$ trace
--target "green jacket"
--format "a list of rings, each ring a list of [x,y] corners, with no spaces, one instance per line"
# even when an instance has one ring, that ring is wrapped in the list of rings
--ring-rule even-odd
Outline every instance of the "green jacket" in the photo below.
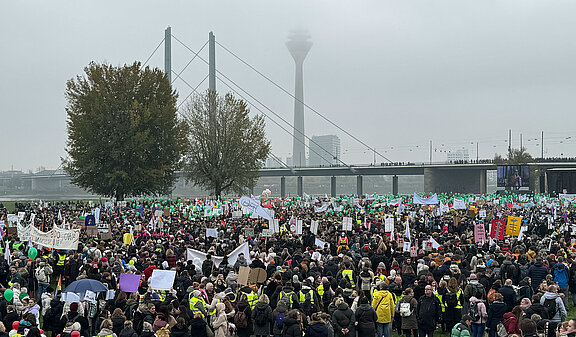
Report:
[[[463,323],[457,323],[453,328],[451,332],[451,337],[470,337],[470,332],[467,326]]]

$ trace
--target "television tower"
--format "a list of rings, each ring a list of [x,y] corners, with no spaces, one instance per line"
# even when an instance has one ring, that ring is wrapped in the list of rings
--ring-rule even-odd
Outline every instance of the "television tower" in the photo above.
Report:
[[[304,114],[303,75],[303,63],[312,45],[309,34],[303,31],[293,31],[289,36],[286,45],[292,56],[295,62],[295,85],[294,118],[294,122],[292,162],[294,167],[302,167],[306,165],[306,161],[304,127]]]

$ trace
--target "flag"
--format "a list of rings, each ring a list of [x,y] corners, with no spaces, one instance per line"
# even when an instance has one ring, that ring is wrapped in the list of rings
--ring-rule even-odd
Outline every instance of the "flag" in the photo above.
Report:
[[[10,265],[12,261],[11,256],[10,248],[8,243],[6,243],[6,247],[4,256],[6,261]]]
[[[63,220],[62,213],[61,215],[61,210],[59,210],[58,215],[58,220],[61,221]]]
[[[410,221],[406,220],[406,224],[405,237],[406,237],[408,242],[410,242],[411,238],[410,240],[410,235],[409,222]]]
[[[507,220],[506,231],[506,235],[509,235],[518,236],[520,231],[522,217],[519,217],[509,216]]]

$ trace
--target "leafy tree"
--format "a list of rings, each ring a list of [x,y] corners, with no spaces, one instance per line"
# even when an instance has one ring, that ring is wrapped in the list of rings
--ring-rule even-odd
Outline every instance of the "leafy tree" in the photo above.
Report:
[[[533,161],[533,157],[528,153],[526,148],[523,147],[518,149],[509,149],[506,160],[500,154],[495,154],[493,161],[496,164],[502,164],[517,165],[529,163]]]
[[[258,171],[262,166],[270,151],[270,144],[265,135],[265,125],[263,116],[258,115],[251,118],[246,103],[229,93],[222,97],[213,91],[209,91],[204,94],[195,96],[192,102],[186,106],[184,114],[189,127],[189,154],[187,155],[186,170],[187,180],[214,192],[216,196],[229,192],[241,193],[247,189],[253,188],[258,178]]]
[[[174,172],[184,150],[186,130],[184,123],[177,118],[177,94],[173,91],[168,79],[160,69],[142,68],[138,61],[133,64],[116,67],[110,65],[91,63],[85,68],[85,75],[68,80],[66,92],[67,104],[66,109],[68,117],[67,124],[68,133],[67,152],[69,156],[63,163],[66,171],[71,175],[73,183],[94,193],[111,197],[121,200],[126,196],[157,194],[165,194],[171,191],[175,178]]]

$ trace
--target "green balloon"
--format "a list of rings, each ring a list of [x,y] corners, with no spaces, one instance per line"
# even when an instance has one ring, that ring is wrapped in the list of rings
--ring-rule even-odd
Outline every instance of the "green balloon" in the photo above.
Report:
[[[11,289],[6,289],[4,293],[4,297],[9,303],[12,300],[13,296],[13,290]]]
[[[33,260],[37,257],[38,252],[36,248],[33,247],[28,250],[28,257]]]

